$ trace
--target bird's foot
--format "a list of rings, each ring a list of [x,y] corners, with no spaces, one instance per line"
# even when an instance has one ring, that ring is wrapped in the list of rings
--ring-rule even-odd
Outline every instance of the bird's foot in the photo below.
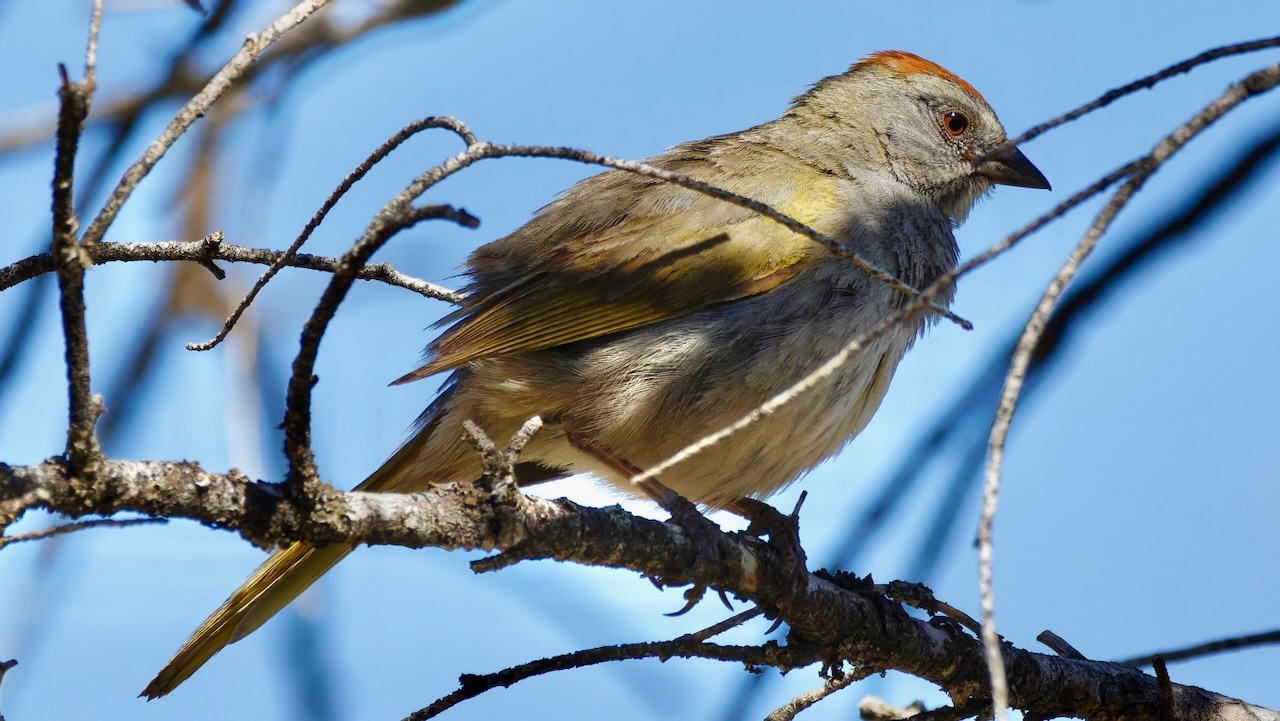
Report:
[[[786,601],[794,606],[807,597],[809,573],[807,567],[807,557],[800,543],[798,517],[799,510],[806,496],[802,494],[795,508],[790,515],[785,515],[766,503],[750,498],[741,498],[728,506],[729,510],[749,521],[747,532],[760,538],[768,537],[767,543],[778,555],[788,576],[789,588]]]

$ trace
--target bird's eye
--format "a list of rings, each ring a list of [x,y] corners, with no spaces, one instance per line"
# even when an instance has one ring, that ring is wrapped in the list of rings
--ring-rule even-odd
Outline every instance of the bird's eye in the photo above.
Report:
[[[966,115],[960,112],[954,111],[949,111],[944,113],[941,119],[944,130],[950,135],[954,137],[960,136],[968,129],[970,121]]]

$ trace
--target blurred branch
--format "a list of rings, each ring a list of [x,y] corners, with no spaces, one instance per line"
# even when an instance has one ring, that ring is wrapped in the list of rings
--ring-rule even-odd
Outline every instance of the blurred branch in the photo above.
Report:
[[[1162,658],[1167,662],[1186,660],[1221,652],[1280,643],[1280,629],[1221,639],[1182,648],[1134,657],[1118,661],[1117,663],[1133,666],[1143,666],[1150,665],[1158,658]]]
[[[126,171],[99,213],[85,231],[83,241],[88,246],[100,241],[137,185],[150,171],[182,134],[213,105],[266,50],[286,33],[332,0],[303,0],[261,31],[247,37],[242,48],[179,111],[160,135],[147,149],[141,158]]]
[[[26,533],[7,536],[0,536],[0,549],[12,544],[42,540],[90,529],[103,527],[120,528],[141,525],[155,525],[168,523],[168,518],[149,517],[147,518],[115,519],[97,519],[53,526]]]
[[[326,56],[330,52],[382,28],[442,12],[459,4],[460,0],[401,0],[381,4],[374,13],[358,22],[347,26],[340,26],[324,16],[310,18],[301,32],[292,33],[242,72],[240,83],[248,83],[280,65],[288,66],[290,78],[296,76],[306,65]],[[238,4],[235,0],[220,3],[168,62],[166,74],[148,89],[130,96],[103,102],[92,120],[92,125],[105,125],[113,128],[113,137],[123,140],[131,136],[145,114],[175,99],[186,100],[206,86],[214,77],[195,67],[195,56],[206,42],[225,29]],[[0,137],[0,155],[28,149],[50,140],[47,121],[42,118]]]

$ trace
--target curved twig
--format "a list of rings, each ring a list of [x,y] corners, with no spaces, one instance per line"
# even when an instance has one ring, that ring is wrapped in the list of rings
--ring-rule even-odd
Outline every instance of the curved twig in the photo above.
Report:
[[[1280,83],[1280,63],[1253,73],[1234,85],[1190,120],[1165,137],[1138,165],[1098,214],[1089,229],[1050,282],[1018,341],[1000,396],[988,443],[988,455],[978,536],[979,574],[984,649],[991,677],[994,718],[1002,721],[1008,702],[1008,691],[1000,640],[995,628],[992,559],[992,533],[999,492],[1005,445],[1029,365],[1045,329],[1047,321],[1061,294],[1117,215],[1146,181],[1190,140],[1243,101],[1270,90]]]
[[[1149,89],[1163,80],[1188,72],[1198,66],[1220,58],[1276,47],[1280,47],[1280,36],[1253,41],[1230,44],[1211,49],[1120,87],[1110,90],[1092,101],[1058,117],[1034,126],[1015,138],[1012,142],[1018,144],[1031,140],[1048,131],[1102,108],[1123,97],[1144,89]]]

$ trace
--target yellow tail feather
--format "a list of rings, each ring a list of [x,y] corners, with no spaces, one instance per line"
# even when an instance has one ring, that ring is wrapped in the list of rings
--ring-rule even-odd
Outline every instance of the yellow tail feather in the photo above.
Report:
[[[269,557],[221,606],[202,623],[140,695],[152,699],[168,694],[189,677],[222,648],[247,636],[286,606],[332,567],[355,549],[356,545],[340,544],[318,547],[303,543],[295,543]],[[416,491],[429,485],[431,474],[415,473],[414,465],[438,419],[432,418],[380,468],[354,490],[371,492]],[[436,403],[442,404],[449,394],[447,390]]]
[[[226,645],[242,639],[283,608],[356,547],[349,545],[315,547],[302,543],[296,543],[274,554],[207,619],[203,622],[140,695],[152,699],[168,694]]]

